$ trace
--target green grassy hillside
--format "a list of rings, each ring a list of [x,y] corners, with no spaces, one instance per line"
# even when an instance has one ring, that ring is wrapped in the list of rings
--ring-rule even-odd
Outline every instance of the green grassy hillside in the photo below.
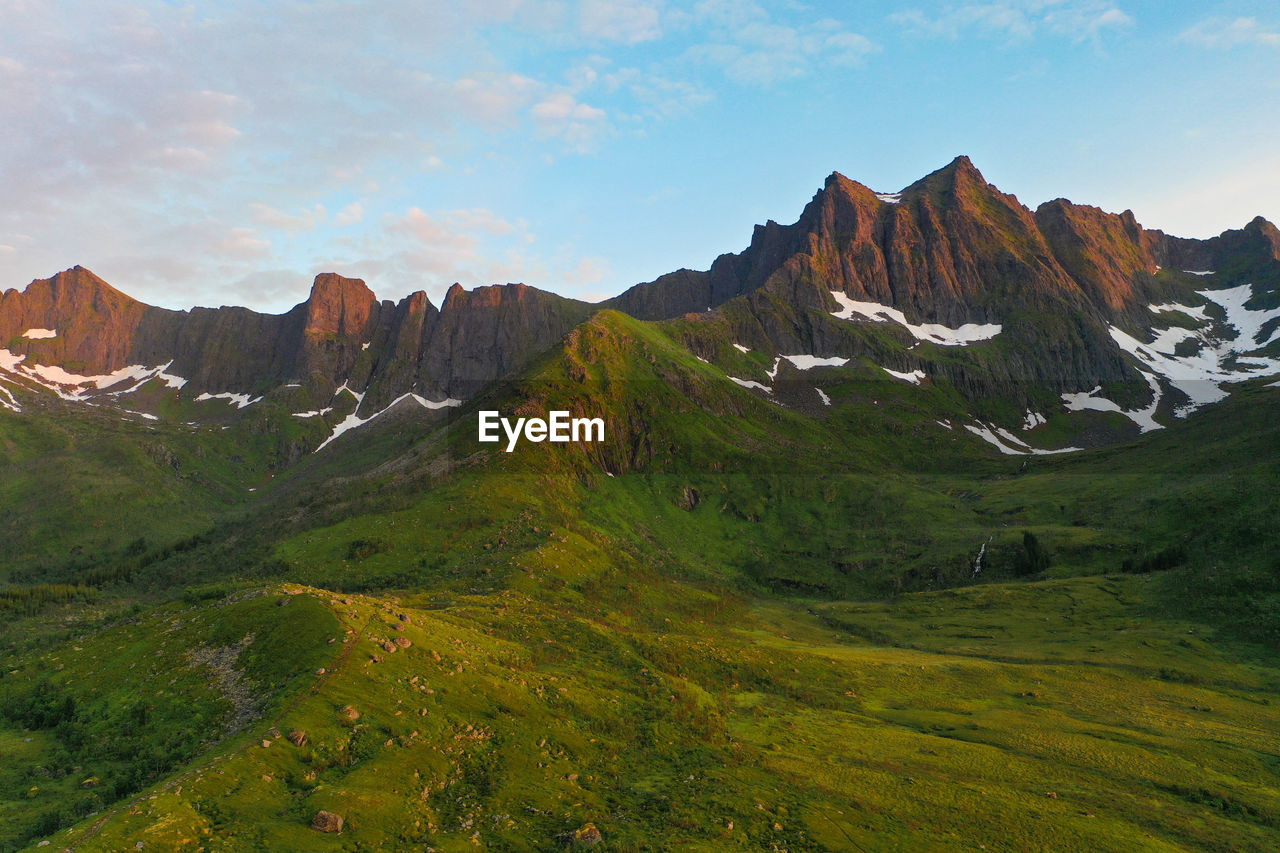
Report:
[[[58,563],[15,587],[0,641],[0,804],[7,850],[49,839],[53,849],[362,850],[562,849],[601,833],[604,850],[1132,850],[1267,849],[1280,843],[1280,620],[1278,391],[1256,382],[1222,403],[1134,442],[1060,456],[1008,458],[956,426],[966,410],[952,387],[878,379],[870,362],[777,375],[771,396],[740,387],[687,349],[683,331],[602,312],[516,380],[443,417],[386,416],[261,485],[251,504],[226,515],[206,510],[179,547],[161,540],[105,552],[91,564]],[[478,409],[535,415],[556,408],[607,420],[607,441],[597,445],[522,444],[511,455],[475,440]],[[763,356],[725,350],[725,370],[770,369]],[[782,405],[820,384],[833,405]],[[344,817],[341,834],[310,828],[321,809]]]

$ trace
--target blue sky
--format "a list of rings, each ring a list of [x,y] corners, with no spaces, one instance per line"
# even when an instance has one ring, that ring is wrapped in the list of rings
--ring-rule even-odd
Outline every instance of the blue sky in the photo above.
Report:
[[[518,281],[580,298],[600,299],[679,267],[706,268],[718,254],[743,249],[758,221],[792,222],[829,172],[839,171],[880,191],[895,191],[964,152],[993,183],[1032,206],[1062,196],[1115,211],[1132,208],[1142,224],[1184,236],[1206,237],[1260,215],[1280,217],[1280,10],[1271,2],[1170,3],[1129,0],[992,0],[976,3],[667,2],[663,0],[286,2],[148,3],[0,0],[0,289],[82,263],[136,298],[168,307],[232,304],[279,312],[304,299],[315,273],[331,270],[364,278],[383,299],[424,288],[438,305],[446,286]]]

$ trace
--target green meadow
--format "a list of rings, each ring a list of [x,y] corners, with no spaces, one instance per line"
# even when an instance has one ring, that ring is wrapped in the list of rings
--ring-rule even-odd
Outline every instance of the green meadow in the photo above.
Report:
[[[773,398],[740,389],[681,343],[698,331],[601,314],[512,383],[437,419],[386,417],[287,469],[273,468],[280,438],[227,429],[238,453],[197,455],[208,435],[124,430],[99,450],[126,453],[159,441],[204,461],[142,468],[193,507],[144,534],[142,499],[104,458],[80,471],[122,496],[98,510],[119,519],[86,554],[22,552],[0,597],[0,851],[49,850],[566,850],[599,836],[599,851],[1266,850],[1280,847],[1280,530],[1280,440],[1275,389],[1245,384],[1227,401],[1140,439],[1061,456],[1008,457],[942,421],[964,415],[954,388],[878,380],[868,359],[817,377],[780,374]],[[611,426],[605,442],[573,449],[524,443],[510,455],[475,442],[477,409],[602,415]],[[20,455],[16,466],[72,468],[78,427],[49,413],[62,452]],[[1110,416],[1087,412],[1050,421],[1058,440],[1125,427]],[[735,376],[771,367],[757,355],[725,350]],[[24,449],[43,439],[4,420],[7,441]],[[343,817],[341,833],[311,828],[320,810]],[[819,379],[834,405],[814,403]]]

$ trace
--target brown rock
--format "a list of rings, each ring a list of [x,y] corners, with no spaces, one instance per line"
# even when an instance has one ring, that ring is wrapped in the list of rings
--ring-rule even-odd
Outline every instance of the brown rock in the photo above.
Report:
[[[341,832],[345,821],[343,817],[334,813],[324,810],[320,810],[315,816],[311,824],[311,828],[318,831],[328,833],[336,833]]]
[[[601,842],[603,838],[601,831],[592,823],[588,823],[583,826],[571,834],[569,840],[573,847],[586,847],[593,846]]]
[[[308,742],[308,736],[306,730],[296,729],[290,732],[287,739],[295,746],[301,748],[305,746]]]
[[[346,705],[338,712],[341,719],[351,722],[353,722],[359,719],[361,715],[352,705]]]
[[[400,636],[393,639],[395,646],[403,649],[408,648],[413,644],[407,637]]]

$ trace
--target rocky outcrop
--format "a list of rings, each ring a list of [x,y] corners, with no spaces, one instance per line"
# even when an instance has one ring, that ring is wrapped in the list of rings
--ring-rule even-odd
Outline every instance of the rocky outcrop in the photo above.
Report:
[[[77,266],[46,279],[33,281],[23,291],[7,290],[0,298],[0,346],[17,353],[37,356],[45,363],[69,366],[86,373],[105,372],[128,363],[139,326],[150,307],[118,291],[87,269]],[[57,332],[53,338],[33,340],[21,336],[32,328]]]
[[[291,382],[313,390],[318,404],[342,384],[368,395],[367,405],[375,412],[409,391],[434,399],[466,399],[490,382],[525,364],[592,313],[590,305],[518,284],[478,288],[470,293],[456,285],[450,290],[442,313],[419,291],[396,303],[378,300],[362,280],[325,273],[316,277],[308,299],[282,315],[263,314],[239,307],[204,308],[176,311],[147,306],[120,293],[88,270],[78,267],[0,296],[0,345],[42,364],[54,364],[83,375],[101,375],[132,364],[152,367],[172,362],[166,372],[188,380],[185,392],[258,394]],[[33,339],[22,336],[32,328],[57,332],[52,337]]]
[[[460,399],[473,397],[487,384],[507,374],[556,342],[593,313],[592,306],[520,284],[480,287],[468,292],[456,284],[447,292],[440,314],[424,347],[419,364],[418,383],[430,392]]]
[[[419,291],[396,303],[378,300],[364,281],[328,273],[317,276],[307,300],[279,316],[230,307],[172,311],[139,304],[80,266],[0,295],[0,344],[30,360],[93,376],[132,364],[154,367],[171,362],[167,372],[189,380],[183,394],[262,394],[285,385],[298,385],[313,411],[330,406],[334,390],[343,385],[364,397],[358,413],[366,417],[411,392],[433,402],[470,399],[494,381],[517,371],[602,307],[653,320],[728,311],[739,338],[786,352],[818,352],[857,356],[867,345],[830,317],[837,304],[831,293],[897,308],[912,322],[1002,324],[1000,361],[983,367],[988,381],[1050,382],[1074,391],[1097,383],[1135,378],[1106,330],[1109,324],[1140,332],[1150,320],[1146,307],[1162,291],[1157,269],[1217,270],[1217,284],[1256,283],[1280,288],[1280,230],[1262,218],[1209,240],[1180,239],[1142,228],[1131,212],[1116,214],[1058,199],[1031,210],[987,182],[967,158],[961,157],[896,194],[882,194],[834,172],[791,226],[770,221],[756,228],[745,251],[719,256],[707,271],[679,270],[593,306],[520,284],[449,290],[439,310]],[[946,365],[957,387],[982,394],[979,379],[960,363]]]

